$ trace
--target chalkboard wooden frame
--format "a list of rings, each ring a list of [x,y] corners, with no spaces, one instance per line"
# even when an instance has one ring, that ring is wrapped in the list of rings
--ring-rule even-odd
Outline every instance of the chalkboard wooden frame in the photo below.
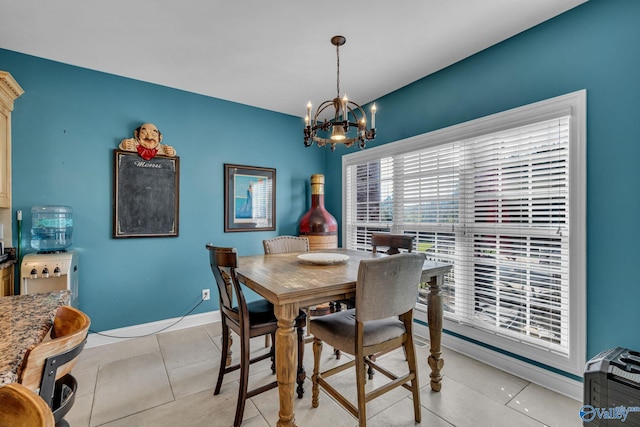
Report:
[[[178,237],[179,233],[179,157],[157,156],[149,160],[142,159],[137,152],[131,152],[115,149],[114,167],[113,238],[159,237]]]
[[[237,165],[233,164],[224,164],[224,193],[225,197],[224,206],[225,211],[224,216],[224,232],[261,231],[275,231],[276,193],[276,170],[272,168]]]

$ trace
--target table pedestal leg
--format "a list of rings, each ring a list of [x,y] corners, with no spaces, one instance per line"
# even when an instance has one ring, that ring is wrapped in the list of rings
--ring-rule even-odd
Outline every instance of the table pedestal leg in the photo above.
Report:
[[[428,320],[430,339],[430,355],[428,358],[428,363],[432,371],[430,376],[431,380],[430,382],[432,390],[437,392],[441,390],[442,384],[442,376],[440,372],[444,365],[444,360],[442,359],[441,344],[443,309],[442,297],[440,291],[443,280],[443,276],[439,275],[429,280],[430,291],[428,297]]]
[[[276,425],[279,427],[295,427],[294,404],[294,395],[296,383],[297,369],[296,357],[297,347],[297,337],[295,327],[295,320],[299,311],[298,304],[294,303],[274,307],[276,317],[278,320],[278,328],[276,332],[276,371],[280,404],[279,419]]]

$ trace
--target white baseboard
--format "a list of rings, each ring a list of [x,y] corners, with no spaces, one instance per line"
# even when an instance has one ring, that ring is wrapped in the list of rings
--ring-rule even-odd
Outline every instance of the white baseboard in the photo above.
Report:
[[[445,347],[473,358],[494,367],[546,388],[557,392],[579,401],[583,401],[583,383],[548,370],[470,342],[445,333],[442,334],[442,345]],[[420,323],[414,323],[414,332],[418,335],[429,338],[429,333],[428,326]],[[445,371],[443,372],[446,376],[446,359],[445,362]]]
[[[187,316],[182,319],[178,318],[167,319],[159,321],[136,325],[128,327],[104,331],[97,333],[89,333],[85,348],[95,347],[153,334],[160,332],[168,332],[215,322],[221,321],[220,310],[214,311]]]

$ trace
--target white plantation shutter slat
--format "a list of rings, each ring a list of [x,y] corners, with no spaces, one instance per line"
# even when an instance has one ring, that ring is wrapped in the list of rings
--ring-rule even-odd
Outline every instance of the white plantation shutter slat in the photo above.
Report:
[[[375,232],[400,232],[416,235],[416,249],[427,253],[429,258],[453,264],[454,268],[447,277],[442,291],[446,317],[481,330],[561,355],[569,354],[569,164],[570,116],[564,116],[459,141],[435,145],[408,152],[348,165],[345,170],[346,243],[349,248],[370,250],[370,235]],[[425,296],[422,292],[417,303],[426,303]]]

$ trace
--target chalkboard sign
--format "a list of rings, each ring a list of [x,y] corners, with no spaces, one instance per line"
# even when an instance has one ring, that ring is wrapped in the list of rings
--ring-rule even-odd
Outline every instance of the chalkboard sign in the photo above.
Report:
[[[157,156],[149,160],[145,160],[136,152],[130,152],[119,150],[114,150],[115,155],[114,168],[114,213],[113,234],[114,238],[149,237],[177,237],[179,225],[179,157]]]

